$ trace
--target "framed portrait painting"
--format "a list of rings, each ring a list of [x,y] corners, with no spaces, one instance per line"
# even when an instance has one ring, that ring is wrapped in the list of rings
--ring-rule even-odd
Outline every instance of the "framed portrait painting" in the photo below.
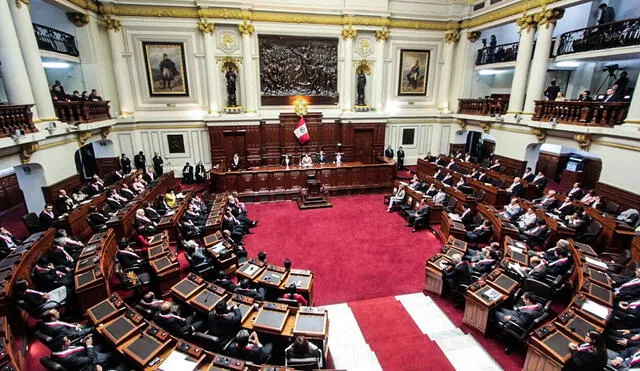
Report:
[[[184,43],[154,42],[143,42],[144,53],[149,91],[152,97],[167,96],[189,96],[189,92],[185,59]]]
[[[169,134],[168,136],[167,134],[167,139],[169,151],[170,154],[179,153],[185,153],[185,149],[184,136],[181,134]]]
[[[428,70],[430,54],[429,50],[420,50],[400,49],[400,66],[398,88],[398,96],[422,96],[426,95],[428,78]]]

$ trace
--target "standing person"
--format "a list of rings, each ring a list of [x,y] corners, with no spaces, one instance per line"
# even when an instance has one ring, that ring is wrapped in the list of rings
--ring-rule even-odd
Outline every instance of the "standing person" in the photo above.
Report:
[[[400,170],[404,169],[404,163],[405,153],[402,148],[401,146],[400,146],[397,152],[397,159],[398,169]]]
[[[234,171],[236,170],[240,170],[241,166],[241,160],[238,154],[239,153],[234,153],[230,163],[229,168]]]
[[[159,156],[157,152],[154,152],[154,156],[152,160],[154,165],[154,171],[156,175],[156,177],[158,177],[163,174],[163,160],[161,156]]]
[[[171,89],[173,80],[179,76],[179,73],[174,62],[170,59],[166,53],[163,53],[163,59],[159,65],[159,69],[161,73],[162,85],[162,89]]]
[[[393,159],[394,155],[394,152],[391,146],[392,145],[388,145],[388,147],[386,148],[384,153],[385,157],[390,158],[388,159]]]
[[[120,161],[121,168],[124,174],[129,174],[131,171],[131,160],[127,157],[125,153],[122,153]]]
[[[615,87],[614,91],[617,99],[619,101],[623,100],[627,87],[629,80],[627,71],[622,71],[619,78],[613,83],[612,87]]]
[[[557,83],[555,79],[554,79],[550,81],[550,86],[548,86],[544,92],[544,95],[547,99],[552,101],[556,99],[560,90],[560,88],[555,84]]]
[[[203,183],[205,180],[205,175],[206,173],[205,168],[201,161],[196,165],[195,170],[195,175],[196,183],[199,184]]]
[[[182,172],[183,176],[183,183],[189,184],[193,183],[194,177],[194,171],[193,166],[188,163],[190,162],[187,162],[183,168]]]
[[[598,21],[598,25],[614,22],[615,20],[615,11],[613,7],[608,6],[608,5],[603,3],[598,7],[601,11],[601,15]]]
[[[144,172],[146,162],[146,158],[142,150],[136,155],[134,157],[134,164],[136,168],[136,170],[140,170]]]

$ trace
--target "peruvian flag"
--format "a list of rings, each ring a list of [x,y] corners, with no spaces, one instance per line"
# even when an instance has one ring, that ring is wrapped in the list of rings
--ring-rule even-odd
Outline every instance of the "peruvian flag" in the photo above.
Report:
[[[303,144],[310,140],[310,136],[307,129],[306,123],[302,117],[301,117],[299,121],[294,130],[294,133],[298,139],[301,144]]]

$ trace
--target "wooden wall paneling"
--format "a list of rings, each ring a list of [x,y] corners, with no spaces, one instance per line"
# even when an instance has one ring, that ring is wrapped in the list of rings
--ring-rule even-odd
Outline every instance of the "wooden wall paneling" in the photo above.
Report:
[[[281,160],[280,131],[280,123],[267,123],[263,121],[260,125],[262,145],[262,161],[264,165],[273,165],[280,164]]]
[[[261,144],[262,142],[260,132],[260,125],[254,125],[252,126],[245,126],[245,141],[246,151],[245,155],[247,162],[247,166],[251,167],[260,166],[262,165],[261,152]]]
[[[254,191],[259,192],[268,191],[269,189],[269,173],[259,173],[254,175]]]
[[[113,157],[109,158],[96,158],[96,162],[98,174],[102,179],[106,175],[118,169],[120,165],[118,157]]]
[[[238,178],[238,191],[243,192],[250,192],[254,191],[253,183],[254,179],[254,174],[252,173],[239,173]]]
[[[620,205],[620,210],[623,211],[627,209],[632,208],[640,210],[640,195],[631,192],[608,184],[600,182],[596,182],[595,188],[596,194],[603,196],[607,200],[612,200]]]
[[[526,168],[527,161],[518,160],[508,157],[493,154],[493,160],[498,159],[505,168],[505,173],[508,175],[515,176],[523,174]]]
[[[12,174],[7,175],[0,178],[0,212],[6,211],[19,204],[24,202],[24,197],[19,185],[16,174],[12,172]]]
[[[596,184],[600,178],[602,167],[602,161],[599,159],[587,159],[584,168],[584,178],[583,182],[585,187],[591,189],[595,188]]]
[[[450,143],[449,150],[449,154],[454,154],[458,151],[463,152],[465,152],[466,143],[462,143],[458,144]]]
[[[278,171],[280,172],[275,172],[271,173],[271,175],[269,179],[269,190],[271,190],[284,189],[286,185],[285,176],[285,172],[284,172]]]
[[[238,188],[238,175],[240,174],[232,174],[234,175],[226,176],[224,178],[224,190],[237,190]]]
[[[50,185],[42,187],[44,198],[46,203],[51,203],[57,198],[59,190],[63,189],[67,191],[70,196],[72,190],[82,187],[83,183],[81,179],[80,174],[75,174],[69,177],[68,177]]]
[[[324,151],[331,157],[335,152],[336,148],[336,144],[341,142],[341,138],[340,134],[341,126],[340,121],[337,120],[331,123],[323,123],[323,137],[322,146]]]
[[[565,168],[569,158],[569,154],[560,154],[540,151],[539,157],[537,162],[536,169],[538,171],[542,171],[547,178],[557,182],[559,182],[562,171]]]

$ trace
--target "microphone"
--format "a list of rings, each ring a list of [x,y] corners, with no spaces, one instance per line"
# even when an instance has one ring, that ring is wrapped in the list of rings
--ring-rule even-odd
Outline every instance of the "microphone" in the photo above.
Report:
[[[208,299],[211,293],[211,291],[207,290],[207,294],[204,300],[204,303],[207,303],[208,301]]]

